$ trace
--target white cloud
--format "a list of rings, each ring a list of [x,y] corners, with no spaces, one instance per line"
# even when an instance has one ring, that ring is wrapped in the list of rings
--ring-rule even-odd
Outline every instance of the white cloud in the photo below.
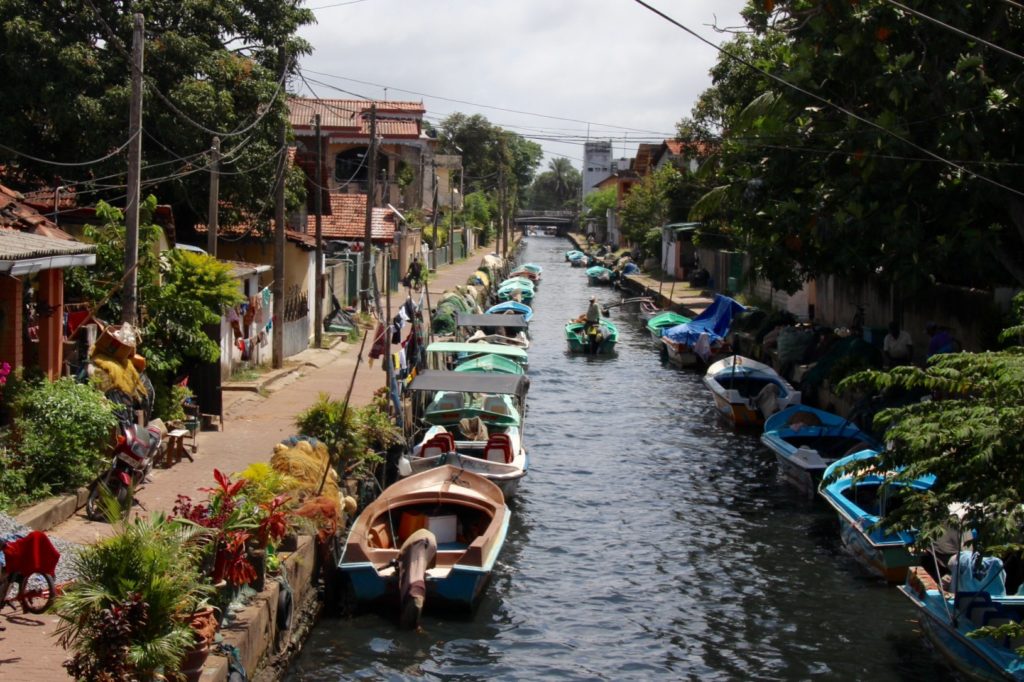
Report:
[[[669,134],[711,81],[707,72],[717,59],[718,52],[630,0],[369,0],[315,11],[319,22],[301,33],[314,46],[314,54],[301,60],[302,68],[388,86],[387,98],[424,100],[429,117],[442,117],[452,112],[479,113],[495,123],[524,134],[587,135],[586,123],[529,116],[410,94],[401,89],[491,106]],[[717,44],[728,36],[711,30],[710,25],[737,26],[744,0],[654,0],[659,9]],[[636,137],[639,133],[591,125],[591,137],[616,140],[615,156],[634,156],[637,142],[622,142],[624,132]],[[371,98],[385,97],[381,87],[310,74],[314,78]],[[579,167],[582,145],[540,140],[548,157],[565,154]],[[346,97],[314,83],[317,96]],[[310,8],[331,4],[331,0],[306,0]]]

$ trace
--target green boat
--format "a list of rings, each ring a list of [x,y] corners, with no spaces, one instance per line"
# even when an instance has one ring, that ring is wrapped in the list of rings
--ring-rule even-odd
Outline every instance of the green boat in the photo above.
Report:
[[[597,354],[614,354],[618,335],[617,327],[611,322],[607,320],[601,320],[598,328],[592,330],[594,335],[599,335],[600,339],[592,338],[585,330],[585,322],[570,322],[565,327],[565,333],[569,351],[574,353]]]
[[[532,285],[528,287],[518,283],[511,283],[499,288],[497,292],[497,297],[500,302],[516,300],[526,304],[530,304],[534,297],[535,291]]]
[[[471,343],[463,342],[438,341],[428,345],[426,349],[427,368],[437,370],[453,368],[469,359],[490,355],[500,356],[521,365],[524,370],[528,369],[528,353],[519,347],[478,342]]]
[[[658,313],[647,322],[646,326],[655,344],[660,348],[662,344],[661,338],[664,331],[669,328],[692,321],[690,318],[671,311]]]
[[[616,274],[611,270],[605,267],[599,265],[595,265],[586,270],[589,284],[594,285],[610,285],[616,278]]]
[[[511,375],[524,375],[525,371],[522,365],[507,357],[490,354],[467,358],[455,366],[454,372],[492,372]]]
[[[498,289],[510,286],[520,286],[532,289],[536,289],[536,285],[534,281],[527,277],[513,276],[503,281],[498,285]]]
[[[524,263],[520,268],[520,269],[529,271],[539,275],[542,273],[542,268],[540,265],[533,263]]]

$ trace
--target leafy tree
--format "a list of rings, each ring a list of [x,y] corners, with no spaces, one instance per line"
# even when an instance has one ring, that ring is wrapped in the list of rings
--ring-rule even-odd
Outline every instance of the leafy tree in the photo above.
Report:
[[[206,213],[206,201],[190,204],[191,196],[206,196],[208,180],[202,170],[212,134],[189,122],[186,117],[208,129],[236,134],[222,136],[225,170],[220,187],[221,197],[238,211],[258,212],[261,198],[271,196],[275,178],[278,128],[286,115],[285,89],[278,84],[277,46],[284,44],[292,56],[310,52],[309,45],[295,36],[299,28],[314,21],[313,12],[292,2],[135,0],[68,2],[39,2],[35,0],[0,0],[0,33],[5,47],[0,57],[0,78],[6,85],[0,113],[5,145],[42,158],[74,162],[106,156],[126,143],[130,93],[129,68],[134,12],[145,15],[145,86],[143,124],[143,178],[157,195],[173,199],[179,227]],[[54,167],[0,151],[0,160],[51,182],[77,185],[112,201],[123,196],[124,155],[118,154],[89,168],[73,169],[56,178]]]
[[[493,217],[497,210],[495,201],[485,193],[477,191],[466,195],[464,202],[464,216],[467,226],[476,227],[482,229],[483,243],[488,243],[493,236],[494,231],[492,225]]]
[[[574,206],[579,196],[582,180],[581,173],[564,156],[549,160],[548,169],[535,177],[529,188],[529,196],[527,202],[530,208],[538,210],[556,210]]]
[[[598,233],[605,234],[607,227],[607,210],[615,210],[617,202],[617,196],[615,188],[611,187],[595,191],[585,196],[583,202],[585,210],[585,221],[592,221],[596,224]]]
[[[659,228],[672,221],[670,194],[681,181],[683,176],[680,172],[670,166],[663,166],[635,184],[623,200],[620,210],[623,234],[630,242],[639,245],[645,256],[657,255],[660,250],[660,237],[655,245],[649,234],[650,230]]]
[[[840,273],[849,278],[873,277],[909,293],[937,279],[956,284],[987,285],[1024,282],[1024,197],[992,183],[1015,189],[1024,186],[1024,170],[1017,163],[1015,122],[1020,118],[1024,92],[1018,61],[885,3],[785,0],[767,3],[751,0],[744,13],[753,32],[727,45],[766,70],[857,115],[862,121],[802,92],[787,87],[722,57],[715,71],[715,88],[702,99],[694,119],[723,132],[718,186],[699,203],[694,216],[731,231],[752,256],[757,271],[778,287],[792,292],[808,277]],[[936,3],[913,0],[906,4],[957,28],[1004,46],[1024,43],[1024,25],[1017,10],[1007,5]],[[957,162],[959,170],[926,154],[922,149]]]

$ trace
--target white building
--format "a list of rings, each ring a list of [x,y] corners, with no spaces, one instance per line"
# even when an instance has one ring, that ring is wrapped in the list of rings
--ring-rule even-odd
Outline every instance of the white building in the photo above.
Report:
[[[595,185],[611,175],[612,141],[591,141],[585,143],[584,152],[584,161],[582,171],[582,182],[584,197],[595,191]]]

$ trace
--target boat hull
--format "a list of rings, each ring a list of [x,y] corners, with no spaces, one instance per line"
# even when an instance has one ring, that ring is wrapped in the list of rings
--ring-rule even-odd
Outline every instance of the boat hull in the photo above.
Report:
[[[519,483],[526,474],[529,466],[528,457],[524,451],[510,464],[500,464],[460,453],[448,453],[433,457],[415,457],[410,460],[411,469],[413,474],[422,472],[444,464],[449,464],[482,476],[498,486],[501,490],[506,500],[512,499],[518,491]],[[516,465],[517,460],[522,463],[521,467]]]
[[[880,577],[893,584],[905,582],[909,568],[918,564],[917,560],[909,551],[906,544],[896,543],[876,544],[851,520],[840,514],[839,519],[841,540],[845,548],[865,570],[876,577]]]
[[[775,452],[779,471],[782,478],[809,497],[813,497],[816,492],[821,481],[825,466],[802,466],[792,459],[780,452]]]

